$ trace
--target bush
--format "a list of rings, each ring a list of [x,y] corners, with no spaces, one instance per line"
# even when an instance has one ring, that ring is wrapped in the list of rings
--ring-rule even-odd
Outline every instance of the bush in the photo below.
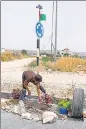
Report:
[[[1,61],[6,62],[4,61],[9,61],[17,59],[27,58],[20,53],[15,53],[17,54],[10,52],[3,52],[5,53],[1,53]]]
[[[22,52],[23,55],[28,55],[27,50],[23,49]]]
[[[86,66],[86,59],[77,58],[69,57],[63,57],[59,59],[54,63],[55,62],[50,62],[50,60],[47,64],[47,67],[53,69],[51,70],[55,70],[65,72],[71,72],[75,71],[75,70],[79,64],[81,67]]]
[[[16,59],[15,58],[11,52],[5,52],[1,54],[1,61],[8,61]]]

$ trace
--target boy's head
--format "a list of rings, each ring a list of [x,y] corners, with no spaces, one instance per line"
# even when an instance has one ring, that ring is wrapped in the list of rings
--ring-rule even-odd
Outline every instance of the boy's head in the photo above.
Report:
[[[42,82],[42,78],[41,75],[39,75],[37,74],[34,79],[35,79],[34,82],[34,84],[40,84],[38,83]]]
[[[42,80],[42,79],[41,75],[36,74],[38,75],[35,76],[35,80],[39,82],[43,81]]]

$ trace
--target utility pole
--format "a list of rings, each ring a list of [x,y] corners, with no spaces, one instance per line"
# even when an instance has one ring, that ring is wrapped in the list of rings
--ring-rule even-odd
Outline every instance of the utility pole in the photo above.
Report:
[[[54,11],[54,2],[53,0],[53,4],[52,17],[52,29],[51,42],[51,55],[52,57],[52,53],[53,41],[53,23]]]
[[[56,61],[57,49],[57,0],[56,3],[56,15],[55,19],[56,17],[55,22],[55,50],[54,53],[55,51],[54,56],[54,61]]]

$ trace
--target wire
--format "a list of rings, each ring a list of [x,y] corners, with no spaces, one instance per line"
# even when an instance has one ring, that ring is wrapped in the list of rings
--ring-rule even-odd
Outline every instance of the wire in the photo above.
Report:
[[[52,33],[49,38],[48,42],[45,47],[41,48],[44,49],[50,44],[49,42],[52,36]]]

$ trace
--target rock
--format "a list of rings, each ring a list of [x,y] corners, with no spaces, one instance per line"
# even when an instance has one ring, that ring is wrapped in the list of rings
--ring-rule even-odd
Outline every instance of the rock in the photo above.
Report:
[[[86,118],[86,110],[84,110],[83,113],[83,117]]]
[[[19,105],[14,105],[12,109],[11,108],[12,113],[19,114],[20,114],[19,107]]]
[[[10,106],[6,106],[5,109],[8,113],[10,110]]]
[[[32,118],[31,119],[31,114],[27,112],[21,114],[21,118],[26,119],[27,119],[31,120]]]
[[[59,121],[60,120],[66,120],[67,118],[67,116],[62,114],[58,114]]]
[[[19,114],[22,115],[22,113],[26,113],[26,111],[24,103],[22,100],[20,100],[18,105],[19,109]]]
[[[1,101],[0,108],[5,109],[7,105],[7,103],[6,105],[7,99],[1,99]]]
[[[48,111],[45,111],[42,115],[43,124],[55,122],[53,121],[56,121],[56,118],[58,118],[56,114],[52,112]]]

